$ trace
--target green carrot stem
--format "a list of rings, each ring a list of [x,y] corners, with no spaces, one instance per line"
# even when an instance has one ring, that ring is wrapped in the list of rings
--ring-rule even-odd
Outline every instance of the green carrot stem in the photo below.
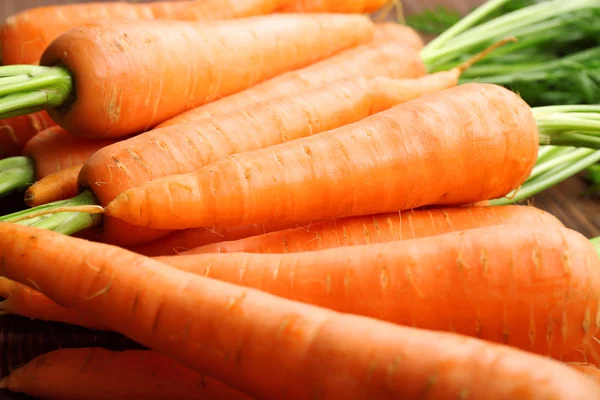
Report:
[[[562,164],[562,165],[570,163],[578,160],[591,154],[597,150],[591,149],[587,149],[583,148],[579,149],[569,148],[564,148],[565,151],[548,160],[545,162],[540,162],[538,157],[538,162],[532,171],[527,181],[533,181],[540,176],[550,170]]]
[[[0,118],[6,118],[25,114],[45,109],[55,108],[64,105],[72,95],[73,83],[70,73],[64,67],[37,67],[33,70],[28,66],[1,66],[0,71],[0,105]]]
[[[508,2],[510,0],[490,0],[485,3],[473,11],[468,15],[431,41],[423,51],[423,57],[427,57],[429,53],[433,52],[434,50],[442,48],[447,42],[470,28],[474,26]]]
[[[534,181],[525,183],[522,187],[503,198],[491,200],[489,205],[506,205],[520,202],[555,185],[580,172],[590,166],[600,161],[600,151],[595,151],[571,164],[557,166],[551,169]]]
[[[29,157],[13,157],[0,160],[0,197],[4,196],[12,192],[17,191],[24,190],[32,184],[35,180],[35,167],[33,159]]]
[[[597,253],[600,257],[600,237],[595,237],[597,238],[590,239],[591,242],[595,247]]]
[[[101,217],[98,213],[84,212],[85,206],[98,206],[98,201],[91,191],[87,190],[73,198],[54,202],[10,214],[0,217],[0,222],[11,222],[26,225],[35,226],[69,235],[91,227],[98,226],[101,222]],[[72,212],[67,210],[74,207],[82,208],[82,212]]]

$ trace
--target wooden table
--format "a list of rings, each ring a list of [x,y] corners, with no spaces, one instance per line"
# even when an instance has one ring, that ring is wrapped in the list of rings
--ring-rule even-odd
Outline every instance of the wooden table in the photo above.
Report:
[[[583,183],[580,178],[573,178],[537,196],[533,201],[535,205],[553,213],[568,226],[581,232],[588,237],[600,236],[600,201],[587,200],[582,197]],[[403,0],[403,8],[406,15],[420,11],[439,4],[443,4],[464,14],[477,5],[481,4],[484,0]],[[0,15],[2,19],[9,15],[28,8],[52,4],[64,4],[77,2],[108,1],[106,0],[0,0]],[[136,0],[142,2],[148,0]]]

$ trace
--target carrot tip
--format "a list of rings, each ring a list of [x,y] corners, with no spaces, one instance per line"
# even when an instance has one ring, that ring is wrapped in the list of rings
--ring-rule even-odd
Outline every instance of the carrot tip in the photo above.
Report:
[[[0,390],[9,388],[8,387],[8,378],[2,378],[4,379],[0,379]]]

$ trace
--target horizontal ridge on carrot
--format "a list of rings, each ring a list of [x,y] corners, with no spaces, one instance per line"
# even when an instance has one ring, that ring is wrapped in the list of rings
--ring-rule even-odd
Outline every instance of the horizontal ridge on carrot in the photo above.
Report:
[[[289,222],[391,212],[429,205],[446,205],[467,204],[503,196],[525,181],[536,162],[539,138],[535,120],[530,107],[513,92],[496,85],[471,83],[429,94],[345,126],[317,135],[250,152],[233,155],[190,173],[156,179],[124,191],[105,207],[105,213],[133,225],[163,229],[177,229],[218,225],[229,226],[276,221]]]
[[[515,206],[437,208],[402,211],[393,213],[345,218],[334,220],[315,221],[308,225],[249,237],[233,241],[222,241],[185,251],[181,254],[220,253],[246,252],[251,253],[291,253],[339,247],[413,239],[487,226],[512,224],[527,225],[562,226],[561,222],[554,216],[532,206]]]
[[[21,155],[22,150],[26,143],[36,134],[56,124],[44,110],[39,112],[0,120],[0,158],[17,156]]]
[[[342,51],[371,41],[374,34],[374,25],[366,16],[346,14],[279,14],[209,23],[181,21],[107,21],[86,24],[69,30],[55,39],[44,51],[39,66],[20,65],[0,67],[0,76],[25,76],[25,80],[0,86],[0,116],[12,116],[38,109],[46,109],[54,121],[72,134],[90,138],[119,137],[144,131],[187,110],[239,91],[287,71],[303,67]]]
[[[0,252],[3,256],[2,275],[23,284],[35,284],[43,294],[60,304],[91,316],[142,345],[162,353],[185,366],[212,377],[231,387],[265,400],[321,398],[419,399],[424,395],[441,400],[455,399],[467,392],[469,397],[502,400],[513,397],[515,393],[526,393],[531,399],[589,400],[600,395],[600,387],[584,375],[562,363],[509,347],[459,335],[405,327],[355,315],[341,313],[285,299],[259,291],[180,271],[158,262],[117,247],[73,238],[50,231],[13,224],[0,223]],[[572,245],[578,249],[585,249],[579,244],[580,236],[565,234],[566,243],[559,237],[560,248]],[[572,253],[574,261],[590,255],[588,250]],[[473,369],[477,374],[463,373]]]
[[[54,398],[78,400],[97,400],[116,399],[141,400],[253,400],[250,396],[228,387],[218,381],[194,371],[155,351],[139,350],[112,351],[100,348],[68,348],[56,350],[39,356],[25,365],[16,369],[7,377],[0,381],[0,386],[14,392],[42,398]]]

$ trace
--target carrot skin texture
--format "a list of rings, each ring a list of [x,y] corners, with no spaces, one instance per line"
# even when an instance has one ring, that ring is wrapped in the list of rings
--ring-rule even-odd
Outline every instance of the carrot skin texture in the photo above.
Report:
[[[39,7],[23,11],[8,18],[0,29],[0,42],[3,65],[20,64],[37,64],[44,51],[53,40],[68,30],[80,25],[98,20],[149,20],[172,12],[185,3],[182,1],[164,1],[152,3],[135,5],[124,2],[97,3]]]
[[[87,161],[89,157],[97,151],[116,142],[114,139],[87,139],[74,136],[59,126],[55,125],[38,133],[28,141],[23,150],[23,155],[35,159],[36,178],[41,179],[48,175],[73,166],[82,164]]]
[[[343,12],[366,13],[374,12],[386,5],[390,1],[386,0],[369,0],[349,1],[327,0],[297,0],[293,1],[287,1],[288,5],[281,8],[281,12]]]
[[[299,224],[273,223],[271,224],[259,224],[230,227],[194,228],[175,231],[165,236],[143,244],[128,247],[128,250],[149,257],[175,255],[202,246],[223,241],[231,241],[253,236],[286,229],[295,228],[308,224]]]
[[[209,118],[219,114],[231,112],[245,106],[279,96],[297,93],[301,91],[313,89],[338,80],[368,73],[374,76],[383,76],[393,78],[417,78],[426,75],[426,68],[418,51],[401,41],[386,38],[382,41],[377,41],[350,49],[304,68],[285,73],[237,93],[187,111],[158,125],[162,127]]]
[[[68,107],[53,108],[48,111],[54,121],[72,134],[92,138],[119,137],[144,131],[187,110],[240,91],[284,72],[306,66],[344,50],[370,41],[374,34],[374,25],[367,17],[347,14],[288,14],[247,18],[208,24],[200,22],[166,21],[107,21],[87,24],[70,30],[55,39],[42,56],[40,65],[50,66],[61,63],[73,74],[76,97]]]
[[[215,225],[230,226],[278,221],[289,222],[381,213],[415,208],[427,205],[447,205],[468,204],[487,199],[502,197],[523,183],[535,165],[539,143],[537,127],[530,107],[513,92],[496,85],[471,83],[429,94],[366,118],[358,122],[317,135],[254,151],[233,155],[190,173],[161,178],[124,191],[105,207],[105,214],[121,219],[129,224],[160,229],[179,229]]]
[[[23,148],[30,139],[39,132],[56,124],[44,110],[39,112],[0,120],[0,158],[12,157],[21,155]]]
[[[539,209],[529,206],[510,205],[495,207],[465,207],[424,209],[368,216],[350,217],[334,220],[325,220],[313,222],[309,225],[249,237],[232,241],[222,241],[185,251],[181,254],[224,253],[242,252],[257,253],[291,253],[318,250],[346,246],[388,242],[398,240],[406,240],[432,236],[458,231],[496,225],[515,224],[525,225],[564,226],[556,217]]]
[[[579,347],[597,333],[600,322],[600,274],[598,257],[593,257],[590,246],[578,233],[560,227],[511,225],[480,228],[420,239],[289,254],[253,254],[245,253],[181,255],[156,259],[186,271],[237,284],[252,287],[279,296],[344,312],[363,315],[399,324],[428,329],[450,331],[510,345],[544,355],[559,357]]]
[[[3,222],[0,226],[0,251],[3,255],[2,275],[25,284],[35,282],[44,294],[60,304],[91,315],[141,344],[161,352],[188,367],[211,376],[229,386],[265,400],[286,398],[290,400],[351,398],[396,399],[400,396],[409,400],[422,398],[424,392],[438,400],[455,399],[466,392],[472,397],[493,400],[510,398],[588,400],[600,395],[600,386],[567,365],[512,348],[458,335],[414,329],[354,315],[344,314],[284,299],[262,292],[194,275],[167,267],[163,264],[117,247],[88,242],[49,231]],[[64,251],[76,247],[79,252]]]
[[[569,365],[573,368],[584,374],[595,381],[596,383],[600,384],[600,369],[597,367],[593,365],[585,364],[580,364],[570,363]]]
[[[81,348],[79,349],[60,349],[41,355],[24,366],[13,371],[2,383],[10,391],[22,393],[35,397],[67,400],[72,399],[101,400],[123,398],[130,400],[194,399],[203,400],[253,400],[250,396],[230,388],[211,378],[200,374],[155,351],[143,350],[111,351],[100,348]]]
[[[29,207],[34,207],[56,201],[69,199],[77,195],[78,191],[77,180],[82,164],[78,164],[47,175],[32,185],[25,191],[24,200]]]
[[[58,305],[48,298],[37,291],[19,283],[0,277],[0,297],[6,297],[4,301],[0,302],[0,311],[33,319],[38,319],[46,321],[55,321],[85,327],[91,329],[102,329],[106,327],[86,315]]]
[[[424,46],[424,42],[420,34],[409,26],[392,22],[377,22],[375,30],[374,41],[390,41],[392,40],[406,45],[418,51],[422,50]]]

